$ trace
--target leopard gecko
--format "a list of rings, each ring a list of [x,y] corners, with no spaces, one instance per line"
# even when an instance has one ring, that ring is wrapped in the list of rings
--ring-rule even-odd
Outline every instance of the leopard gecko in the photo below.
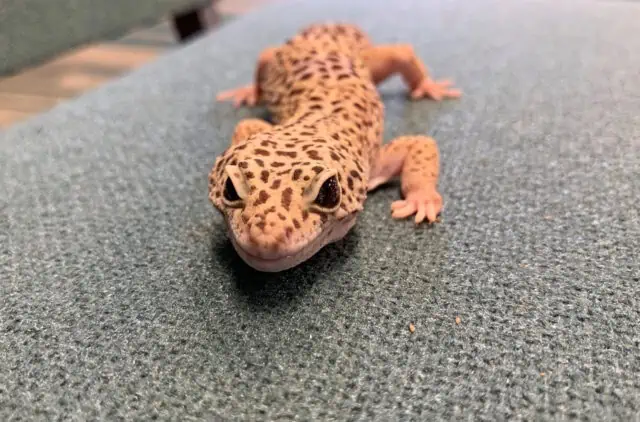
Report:
[[[279,272],[301,264],[327,245],[344,237],[354,225],[370,191],[400,175],[403,199],[391,203],[391,218],[400,219],[415,215],[415,224],[435,222],[442,208],[442,199],[437,189],[439,170],[439,155],[436,142],[428,136],[401,136],[383,145],[384,106],[376,86],[394,74],[400,75],[409,89],[412,99],[429,98],[436,100],[460,97],[461,91],[452,88],[450,80],[436,81],[429,76],[427,69],[408,44],[375,45],[358,26],[346,23],[327,22],[307,26],[281,45],[264,49],[258,57],[253,83],[219,93],[217,101],[233,100],[234,107],[264,105],[272,117],[272,123],[254,117],[242,120],[236,125],[229,147],[217,158],[209,175],[209,199],[224,218],[232,245],[242,259],[254,269],[265,272]]]

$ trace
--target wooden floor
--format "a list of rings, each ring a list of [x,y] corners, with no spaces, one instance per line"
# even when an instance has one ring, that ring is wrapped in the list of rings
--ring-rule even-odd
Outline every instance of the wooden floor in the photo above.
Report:
[[[10,77],[0,78],[0,130],[28,117],[45,111],[62,101],[66,101],[153,60],[173,48],[180,48],[169,22],[162,22],[154,26],[136,29],[116,40],[109,40],[71,50],[41,65],[24,70]],[[217,12],[224,16],[236,15],[245,13],[268,2],[273,2],[278,0],[219,0],[217,4]]]

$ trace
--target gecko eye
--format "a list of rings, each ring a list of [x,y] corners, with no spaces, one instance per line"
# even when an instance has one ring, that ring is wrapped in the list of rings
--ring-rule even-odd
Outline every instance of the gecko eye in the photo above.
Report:
[[[341,190],[337,180],[336,176],[332,176],[325,181],[322,185],[314,201],[314,203],[320,207],[327,209],[332,209],[338,206],[340,202],[340,198]]]
[[[229,177],[226,180],[224,189],[223,194],[225,200],[232,203],[235,202],[239,201],[241,199],[238,194],[233,183]]]

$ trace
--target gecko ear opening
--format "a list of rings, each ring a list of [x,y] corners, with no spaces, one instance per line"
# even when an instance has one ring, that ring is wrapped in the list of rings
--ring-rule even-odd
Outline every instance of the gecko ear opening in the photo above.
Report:
[[[248,187],[238,167],[233,165],[228,165],[225,167],[226,177],[222,195],[224,203],[228,206],[233,207],[242,206],[244,198],[246,198],[248,191]]]
[[[317,176],[310,185],[310,188],[308,192],[308,197],[311,203],[311,207],[323,212],[333,212],[340,206],[341,200],[341,188],[339,184],[336,171],[332,169],[328,169]]]

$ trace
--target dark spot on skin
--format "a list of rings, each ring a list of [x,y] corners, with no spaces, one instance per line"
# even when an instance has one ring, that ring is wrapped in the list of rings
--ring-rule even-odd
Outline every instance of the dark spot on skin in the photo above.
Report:
[[[301,169],[298,169],[294,170],[292,178],[294,181],[298,180],[302,173],[302,171]]]
[[[348,74],[340,74],[342,75],[338,75],[337,79],[340,80],[342,80],[350,77],[349,76]]]
[[[344,107],[337,107],[332,111],[335,113],[339,113],[345,110]]]
[[[309,100],[312,101],[321,101],[323,100],[322,97],[316,96],[313,96],[309,97]]]
[[[294,151],[278,151],[277,150],[276,155],[280,156],[284,156],[292,158],[295,158],[297,155],[298,154]]]
[[[322,105],[316,104],[314,104],[309,107],[312,110],[321,110],[323,109]]]
[[[365,192],[364,188],[360,188],[359,187],[358,192],[360,195],[364,195],[365,193]]]
[[[303,136],[312,136],[315,134],[308,132],[300,132],[300,134],[298,135]]]
[[[300,94],[305,91],[304,90],[300,88],[293,90],[290,91],[290,95],[293,96],[295,96]]]
[[[298,80],[303,81],[310,79],[313,75],[310,71],[309,73],[303,74],[300,78],[300,79]]]
[[[292,201],[293,190],[289,187],[282,192],[281,203],[281,204],[285,210],[289,211],[290,206]]]
[[[238,165],[239,168],[244,169],[248,168],[248,163],[246,162],[240,162]]]
[[[314,113],[308,112],[306,112],[300,116],[298,121],[302,121],[311,116]],[[306,126],[304,127],[309,127],[307,126]]]
[[[307,175],[305,175],[303,179],[305,181],[309,181],[310,179],[311,178]]]
[[[246,179],[250,179],[254,178],[254,173],[252,172],[246,172],[245,175]]]
[[[258,199],[254,202],[254,206],[258,206],[266,203],[270,196],[266,191],[262,190],[261,190],[259,194]]]
[[[334,133],[331,135],[333,139],[338,140],[340,139],[339,134],[335,133]]]
[[[242,215],[242,219],[245,224],[247,224],[248,223],[250,219],[247,215],[243,214]]]
[[[270,187],[270,189],[278,189],[281,183],[281,181],[280,179],[275,179]]]
[[[302,73],[307,70],[307,66],[300,66],[292,71],[292,75],[295,76],[297,76],[301,74]]]
[[[269,172],[265,170],[264,169],[261,173],[261,180],[265,183],[267,183],[269,178]]]
[[[255,151],[254,149],[254,154],[262,156],[270,156],[270,152],[266,150],[260,149],[256,149]]]
[[[284,147],[289,148],[294,148],[295,146],[295,144],[289,143],[284,145],[286,146]]]
[[[256,223],[256,226],[260,228],[260,229],[264,231],[265,227],[266,227],[266,223],[263,221],[259,221],[261,222]]]
[[[257,163],[259,167],[264,167],[264,161],[261,159],[255,159],[256,165]]]
[[[350,175],[356,179],[361,180],[360,174],[354,170],[351,170],[350,173]]]
[[[287,169],[276,173],[277,176],[283,176],[289,173],[291,169]]]
[[[342,70],[342,66],[338,64],[335,64],[331,66],[331,69],[335,71],[339,71]]]
[[[327,142],[323,139],[317,138],[312,141],[315,143],[325,144]]]
[[[351,177],[347,177],[348,186],[350,190],[353,190],[354,188],[354,182],[352,178]]]
[[[263,140],[260,145],[264,147],[274,146],[278,146],[277,145],[275,142],[267,140]]]
[[[277,168],[282,167],[286,164],[285,163],[279,162],[272,162],[271,165],[271,167]]]
[[[312,172],[313,171],[317,174],[321,173],[323,170],[323,168],[319,166],[315,166],[312,168]]]
[[[244,143],[242,144],[237,146],[236,149],[236,150],[241,151],[245,149],[248,145],[248,143]]]
[[[309,216],[309,212],[307,210],[303,210],[302,213],[302,217],[303,221],[306,221],[307,220]]]
[[[321,158],[318,153],[317,151],[313,150],[309,150],[308,152],[307,150],[307,155],[313,160],[321,160]]]
[[[279,220],[285,221],[286,219],[286,218],[283,214],[279,213],[277,213],[277,216],[281,219]]]
[[[286,237],[290,237],[293,233],[294,230],[293,227],[288,227],[285,229],[285,233]]]
[[[297,219],[294,218],[292,221],[296,229],[300,229],[301,226]]]

